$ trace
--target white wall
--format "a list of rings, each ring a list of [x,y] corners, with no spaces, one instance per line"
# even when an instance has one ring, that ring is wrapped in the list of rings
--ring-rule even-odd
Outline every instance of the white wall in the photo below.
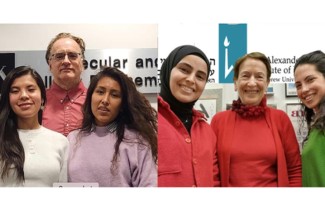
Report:
[[[0,24],[0,51],[21,51],[46,50],[49,42],[56,35],[61,32],[68,32],[83,38],[86,44],[86,54],[88,49],[117,49],[121,48],[125,49],[148,48],[157,48],[157,38],[158,24]],[[153,107],[157,108],[157,96],[155,93],[145,94]]]
[[[46,50],[48,44],[55,35],[61,32],[69,32],[83,38],[86,44],[86,49],[97,49],[120,48],[157,48],[157,30],[158,26],[155,24],[0,24],[0,51],[41,50]]]

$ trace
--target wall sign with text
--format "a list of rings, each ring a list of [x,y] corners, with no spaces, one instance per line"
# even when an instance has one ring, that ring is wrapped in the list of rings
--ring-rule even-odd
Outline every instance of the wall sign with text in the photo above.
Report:
[[[158,59],[158,52],[156,48],[147,48],[143,49],[117,49],[95,50],[86,50],[85,53],[84,66],[85,70],[82,74],[82,80],[87,88],[90,81],[90,77],[98,72],[102,66],[109,66],[116,67],[131,77],[140,92],[145,93],[157,93],[159,81],[157,77]],[[44,81],[47,88],[51,85],[53,78],[45,59],[45,51],[16,51],[13,53],[14,59],[14,67],[25,65],[33,68],[40,74]],[[8,55],[8,53],[0,53],[0,64],[5,59],[3,55]],[[1,79],[5,78],[6,73],[1,73]],[[9,69],[9,65],[3,68],[5,69]]]

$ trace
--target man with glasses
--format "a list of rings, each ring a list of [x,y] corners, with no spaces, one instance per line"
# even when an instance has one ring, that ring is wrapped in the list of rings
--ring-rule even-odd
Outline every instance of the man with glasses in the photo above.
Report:
[[[81,79],[81,74],[84,69],[83,64],[85,48],[85,44],[82,38],[80,38],[69,33],[61,33],[52,39],[47,48],[46,55],[46,60],[49,66],[49,68],[53,76],[53,82],[49,89],[47,89],[47,103],[44,109],[42,125],[50,129],[61,133],[66,136],[73,130],[80,127],[82,120],[82,107],[86,98],[86,89]]]

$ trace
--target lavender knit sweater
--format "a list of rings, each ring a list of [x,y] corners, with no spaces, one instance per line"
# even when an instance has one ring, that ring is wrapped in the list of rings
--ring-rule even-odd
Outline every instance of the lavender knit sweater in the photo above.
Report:
[[[68,166],[68,182],[98,183],[100,187],[157,187],[157,168],[152,157],[151,151],[149,147],[136,143],[140,140],[136,139],[136,134],[127,129],[125,131],[125,137],[127,137],[129,141],[123,141],[120,146],[118,161],[118,168],[116,172],[111,172],[111,163],[114,152],[114,145],[116,141],[116,134],[108,132],[107,127],[96,127],[94,132],[87,136],[78,136],[79,130],[75,130],[68,135],[70,147]]]

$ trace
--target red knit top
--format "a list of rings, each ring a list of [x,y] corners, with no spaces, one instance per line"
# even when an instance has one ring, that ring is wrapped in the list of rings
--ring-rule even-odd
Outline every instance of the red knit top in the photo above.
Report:
[[[276,187],[277,185],[277,165],[275,144],[270,127],[268,125],[264,117],[260,117],[253,119],[245,119],[239,115],[236,121],[232,146],[230,157],[230,171],[229,186],[242,187],[269,187],[267,186]]]

